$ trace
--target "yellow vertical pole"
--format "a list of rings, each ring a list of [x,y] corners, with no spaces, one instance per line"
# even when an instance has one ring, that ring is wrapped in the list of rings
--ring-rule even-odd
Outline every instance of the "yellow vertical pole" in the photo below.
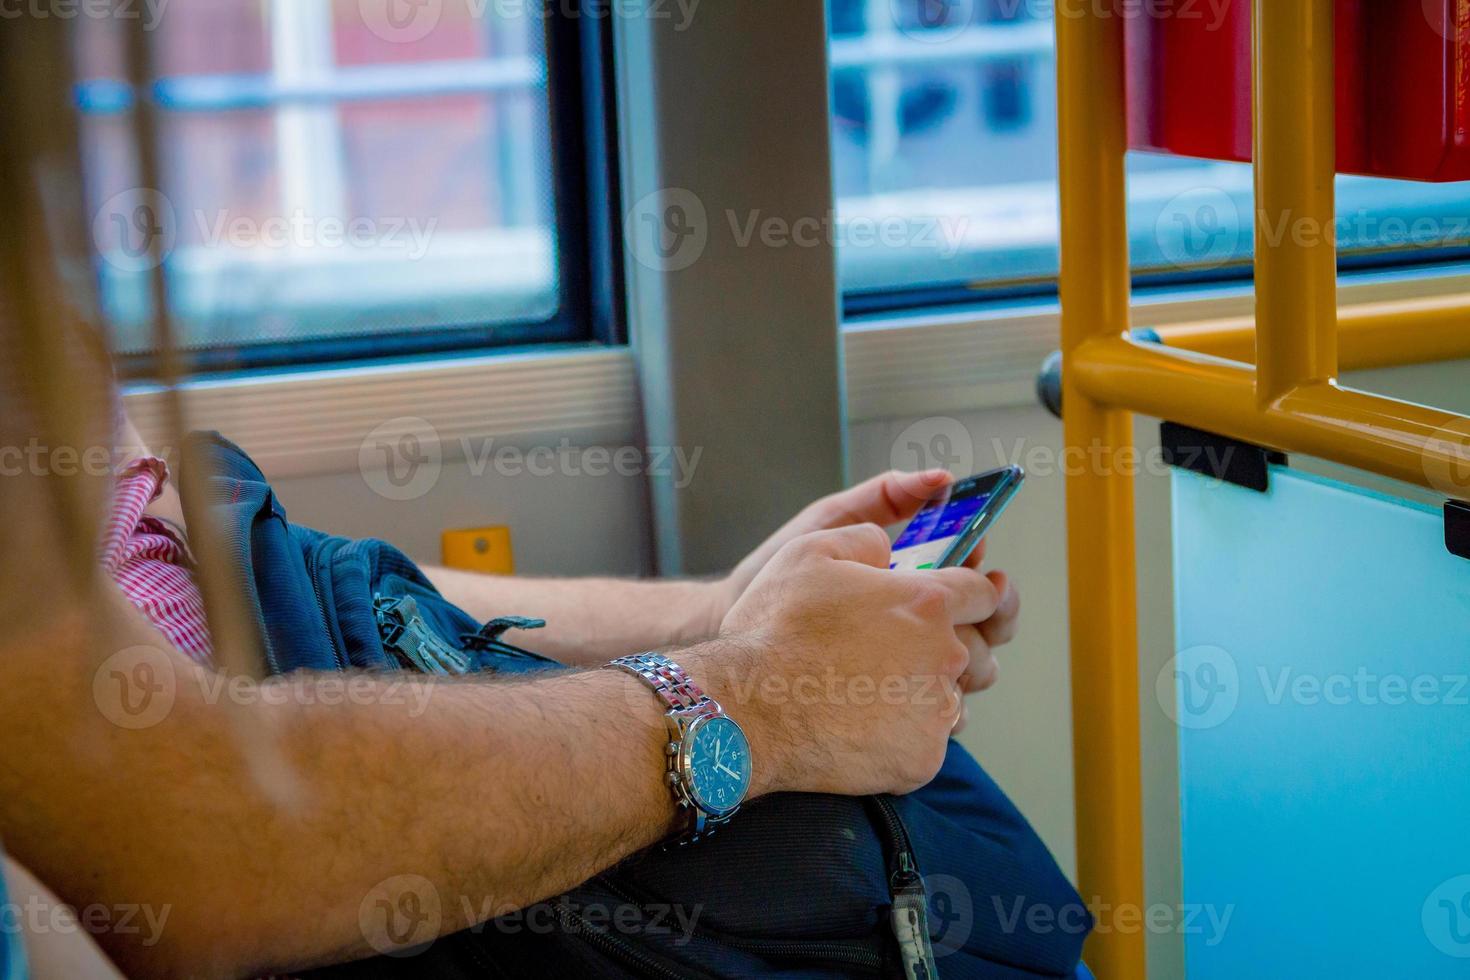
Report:
[[[1123,19],[1092,5],[1077,5],[1057,15],[1061,224],[1061,318],[1065,444],[1079,449],[1082,462],[1068,468],[1066,479],[1073,724],[1079,887],[1084,897],[1113,907],[1144,908],[1133,476],[1118,460],[1132,448],[1132,415],[1097,404],[1078,391],[1068,362],[1083,342],[1099,336],[1120,336],[1129,326],[1130,283],[1126,207]],[[1090,939],[1086,957],[1099,978],[1141,980],[1145,975],[1145,938],[1141,931],[1120,931],[1112,921]]]
[[[1335,217],[1336,126],[1334,0],[1254,0],[1254,144],[1256,208],[1257,402],[1268,406],[1297,385],[1334,379],[1338,370]]]

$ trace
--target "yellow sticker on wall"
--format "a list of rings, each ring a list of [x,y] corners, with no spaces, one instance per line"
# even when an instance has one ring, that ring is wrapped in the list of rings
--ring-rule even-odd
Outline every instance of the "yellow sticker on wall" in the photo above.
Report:
[[[449,568],[493,574],[514,574],[514,565],[510,529],[506,526],[491,526],[487,527],[443,531],[441,538],[442,565]]]

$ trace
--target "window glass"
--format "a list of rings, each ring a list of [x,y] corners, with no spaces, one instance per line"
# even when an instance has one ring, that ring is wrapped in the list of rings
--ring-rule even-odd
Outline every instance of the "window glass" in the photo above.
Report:
[[[189,346],[245,352],[261,344],[395,336],[481,328],[489,340],[543,339],[561,309],[557,210],[550,143],[545,17],[534,6],[452,1],[399,5],[387,0],[171,0],[145,28],[154,53],[160,120],[162,188],[141,189],[121,53],[124,39],[118,20],[82,25],[79,92],[103,300],[120,353],[147,349],[149,242],[159,237],[178,334]]]
[[[929,289],[1050,286],[1058,269],[1057,161],[1053,2],[1046,0],[829,0],[832,120],[841,281],[849,299]],[[1137,272],[1202,274],[1234,269],[1246,272],[1253,249],[1251,169],[1245,165],[1135,152],[1128,155],[1131,257]],[[1470,184],[1426,184],[1342,176],[1336,236],[1348,258],[1395,257],[1470,243]],[[1309,233],[1293,224],[1276,224],[1282,234]]]

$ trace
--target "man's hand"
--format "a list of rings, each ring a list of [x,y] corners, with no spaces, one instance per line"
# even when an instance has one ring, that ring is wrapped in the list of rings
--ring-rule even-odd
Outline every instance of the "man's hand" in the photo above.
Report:
[[[715,584],[706,598],[716,607],[709,618],[718,623],[782,547],[808,533],[868,523],[887,526],[909,521],[930,498],[953,482],[953,475],[943,470],[907,472],[893,470],[879,475],[846,490],[827,496],[808,506],[751,553],[727,578]],[[959,681],[965,695],[990,689],[1000,676],[993,649],[1010,642],[1017,633],[1020,604],[1019,594],[1005,572],[993,571],[986,574],[1000,598],[995,614],[982,623],[957,626],[957,635],[972,653],[969,666]],[[964,563],[964,567],[979,570],[987,553],[984,539]],[[962,731],[967,719],[963,706],[954,731]]]
[[[512,613],[547,620],[546,628],[531,632],[511,631],[506,639],[569,665],[593,666],[623,655],[650,649],[688,647],[715,636],[727,614],[761,571],[784,545],[808,533],[863,524],[893,525],[910,519],[935,493],[952,482],[951,474],[939,470],[916,473],[890,472],[813,503],[763,543],[722,580],[631,581],[598,578],[565,580],[496,576],[426,566],[425,573],[446,598],[481,620]],[[1014,631],[1017,601],[1003,574],[992,572],[992,580],[1003,593],[1010,592],[994,621],[986,621],[979,633],[962,631],[961,639],[975,651],[966,690],[981,690],[993,683],[993,660],[986,664],[990,647],[1006,642]],[[985,554],[983,541],[965,565],[978,570]]]
[[[993,668],[983,625],[992,619],[1006,597],[991,579],[964,568],[910,572],[889,570],[890,542],[877,524],[858,524],[799,536],[776,551],[724,620],[721,639],[749,651],[750,656],[705,662],[705,680],[733,717],[747,725],[762,791],[791,790],[853,794],[910,792],[931,780],[943,762],[948,738],[960,716],[963,688],[987,685]]]
[[[995,613],[982,623],[959,626],[955,632],[970,652],[969,666],[959,679],[960,690],[966,695],[987,690],[995,684],[999,676],[999,666],[993,652],[994,648],[1010,642],[1017,633],[1020,605],[1019,595],[1006,573],[1001,571],[992,571],[984,575],[999,597]],[[968,718],[968,708],[962,699],[960,716],[954,728],[956,734],[966,726]],[[983,542],[977,553],[983,555]]]
[[[906,521],[916,514],[925,502],[953,482],[953,476],[944,470],[905,472],[895,470],[879,475],[848,489],[829,495],[809,505],[761,544],[734,569],[728,577],[717,584],[715,600],[720,606],[715,621],[719,622],[776,553],[788,543],[811,532],[867,524],[887,526]]]
[[[712,618],[718,623],[774,555],[789,542],[812,532],[869,523],[885,527],[908,521],[936,494],[953,483],[954,476],[943,469],[916,472],[888,471],[850,488],[827,496],[809,505],[756,548],[726,578],[715,584],[713,600],[717,608]],[[984,540],[964,564],[967,568],[980,568],[985,554]]]

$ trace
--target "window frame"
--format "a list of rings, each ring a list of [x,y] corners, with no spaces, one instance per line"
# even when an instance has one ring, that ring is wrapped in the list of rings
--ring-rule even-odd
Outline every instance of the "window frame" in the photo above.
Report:
[[[843,323],[857,324],[900,317],[946,316],[954,313],[976,312],[1018,302],[1060,302],[1057,278],[1051,278],[990,284],[960,282],[899,289],[843,292]],[[1443,272],[1454,272],[1470,260],[1470,245],[1414,249],[1410,248],[1339,254],[1338,267],[1340,279],[1379,273],[1399,273],[1406,281]],[[1144,270],[1131,276],[1133,294],[1145,300],[1157,298],[1169,299],[1192,290],[1216,287],[1254,288],[1254,266],[1248,259],[1211,269],[1179,270]]]
[[[442,324],[362,334],[194,346],[179,338],[187,373],[200,376],[305,369],[411,360],[417,357],[589,343],[611,345],[626,343],[621,250],[618,234],[619,184],[611,17],[597,15],[598,0],[550,6],[545,23],[545,70],[556,243],[557,313],[545,319]],[[266,75],[165,77],[154,81],[149,95],[166,112],[230,111],[235,109],[346,104],[355,101],[412,99],[452,93],[488,93],[515,86],[515,79],[498,78],[505,68],[489,65],[465,78],[462,71],[446,72],[444,62],[396,65],[389,69],[338,68],[325,84],[281,68],[278,58]],[[126,82],[101,80],[79,83],[75,102],[83,116],[127,113],[135,96]],[[117,374],[127,381],[157,377],[158,358],[153,351],[116,353]],[[401,77],[424,76],[419,84],[387,92],[372,76],[385,71]]]

